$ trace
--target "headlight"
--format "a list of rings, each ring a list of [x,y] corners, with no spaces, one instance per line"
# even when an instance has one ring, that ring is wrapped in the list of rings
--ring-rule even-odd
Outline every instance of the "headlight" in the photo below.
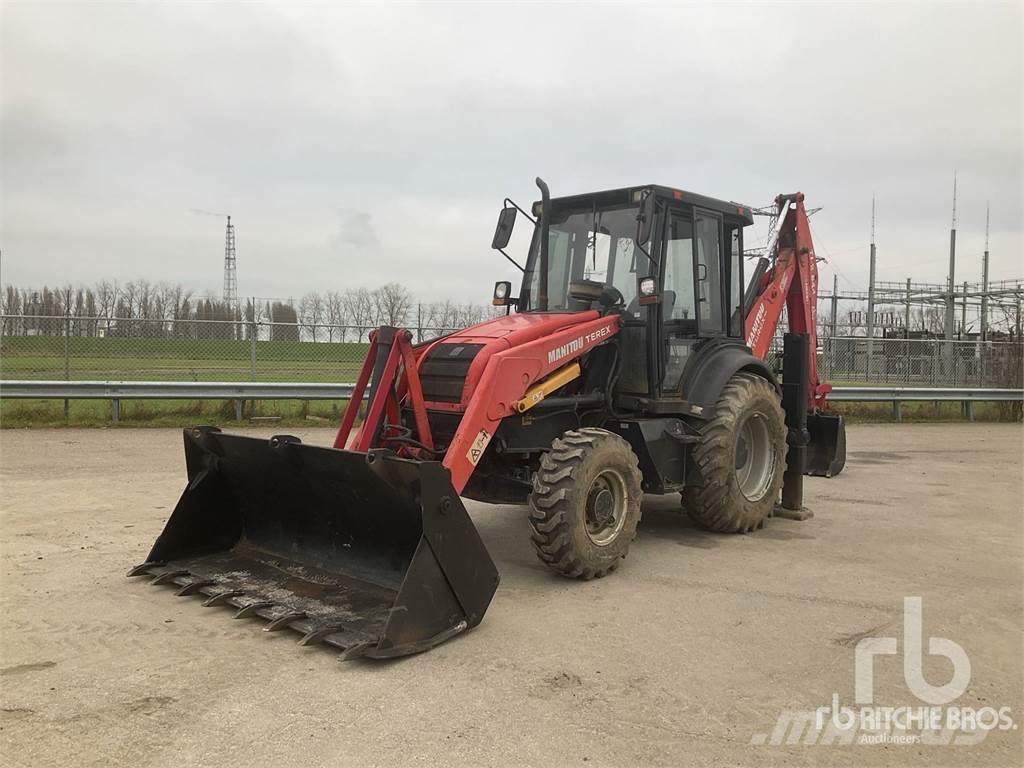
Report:
[[[511,283],[507,281],[500,281],[495,283],[492,302],[493,306],[505,306],[510,303],[511,291]]]
[[[660,303],[660,297],[657,292],[657,281],[655,277],[651,276],[637,278],[637,285],[638,293],[637,300],[640,305],[648,305]]]

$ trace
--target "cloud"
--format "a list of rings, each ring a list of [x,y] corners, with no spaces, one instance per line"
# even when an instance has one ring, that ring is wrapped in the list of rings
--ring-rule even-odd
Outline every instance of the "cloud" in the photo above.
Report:
[[[378,251],[380,247],[380,242],[372,223],[372,214],[355,210],[341,210],[339,214],[339,219],[337,232],[330,239],[331,250],[341,256],[347,251],[354,249],[361,251]]]
[[[239,289],[242,294],[286,297],[317,289],[400,280],[425,299],[485,299],[495,279],[517,279],[515,270],[488,249],[497,211],[506,194],[528,204],[539,173],[558,195],[654,181],[762,206],[781,191],[803,190],[816,207],[815,234],[835,267],[857,287],[866,286],[871,194],[877,194],[880,279],[944,280],[953,169],[959,170],[961,263],[965,279],[979,276],[986,200],[992,204],[993,277],[1018,277],[1023,244],[1021,7],[1012,3],[913,5],[551,5],[541,17],[498,5],[28,4],[5,4],[0,32],[3,280],[18,283],[60,283],[105,277],[180,280],[199,290],[219,291],[224,223],[190,213],[191,207],[230,212],[238,228]]]

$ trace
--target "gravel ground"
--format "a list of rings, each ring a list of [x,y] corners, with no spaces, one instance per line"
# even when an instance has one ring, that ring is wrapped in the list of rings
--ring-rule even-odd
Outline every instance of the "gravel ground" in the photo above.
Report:
[[[340,661],[326,648],[299,648],[292,633],[266,634],[250,623],[123,575],[145,556],[184,486],[180,433],[173,430],[7,430],[0,434],[2,564],[0,642],[0,746],[6,766],[222,766],[579,765],[1022,765],[1022,729],[992,732],[972,745],[769,745],[781,712],[828,706],[835,692],[846,705],[854,698],[854,647],[865,636],[903,637],[903,598],[923,597],[924,635],[948,638],[963,647],[971,662],[970,687],[952,704],[962,707],[1008,706],[1017,725],[1022,723],[1022,542],[1022,435],[1017,425],[935,424],[851,426],[848,469],[837,479],[807,479],[806,502],[817,514],[807,522],[776,520],[752,536],[721,536],[698,531],[677,513],[678,497],[647,498],[638,539],[622,568],[610,578],[582,584],[550,575],[531,552],[522,508],[467,505],[502,574],[502,584],[481,627],[426,654],[392,662]],[[908,689],[900,656],[875,657],[874,705],[923,706]],[[951,679],[950,662],[926,656],[924,675],[935,686]],[[326,445],[332,433],[310,429],[302,439]]]

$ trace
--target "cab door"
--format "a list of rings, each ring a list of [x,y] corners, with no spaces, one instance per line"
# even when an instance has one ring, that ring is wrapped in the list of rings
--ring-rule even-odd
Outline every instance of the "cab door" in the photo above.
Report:
[[[696,267],[696,295],[698,311],[698,336],[706,338],[726,335],[727,328],[725,315],[726,289],[723,278],[725,274],[722,262],[722,218],[720,214],[697,208],[694,212],[694,255]]]
[[[726,289],[724,283],[721,257],[722,219],[719,214],[699,208],[680,207],[669,210],[662,250],[661,357],[661,390],[667,397],[678,396],[681,376],[696,343],[702,339],[726,335],[725,303]]]

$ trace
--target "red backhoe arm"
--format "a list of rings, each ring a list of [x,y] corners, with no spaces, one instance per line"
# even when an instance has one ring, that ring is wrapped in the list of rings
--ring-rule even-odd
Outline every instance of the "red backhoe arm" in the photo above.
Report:
[[[832,386],[819,382],[817,370],[817,309],[818,277],[815,254],[802,192],[776,197],[776,204],[780,214],[777,232],[777,252],[772,264],[755,287],[756,297],[745,320],[745,338],[754,355],[762,360],[766,358],[784,306],[787,311],[789,329],[793,332],[807,334],[809,355],[808,366],[808,409],[812,412],[824,406],[825,398]],[[769,244],[769,259],[772,248]]]

